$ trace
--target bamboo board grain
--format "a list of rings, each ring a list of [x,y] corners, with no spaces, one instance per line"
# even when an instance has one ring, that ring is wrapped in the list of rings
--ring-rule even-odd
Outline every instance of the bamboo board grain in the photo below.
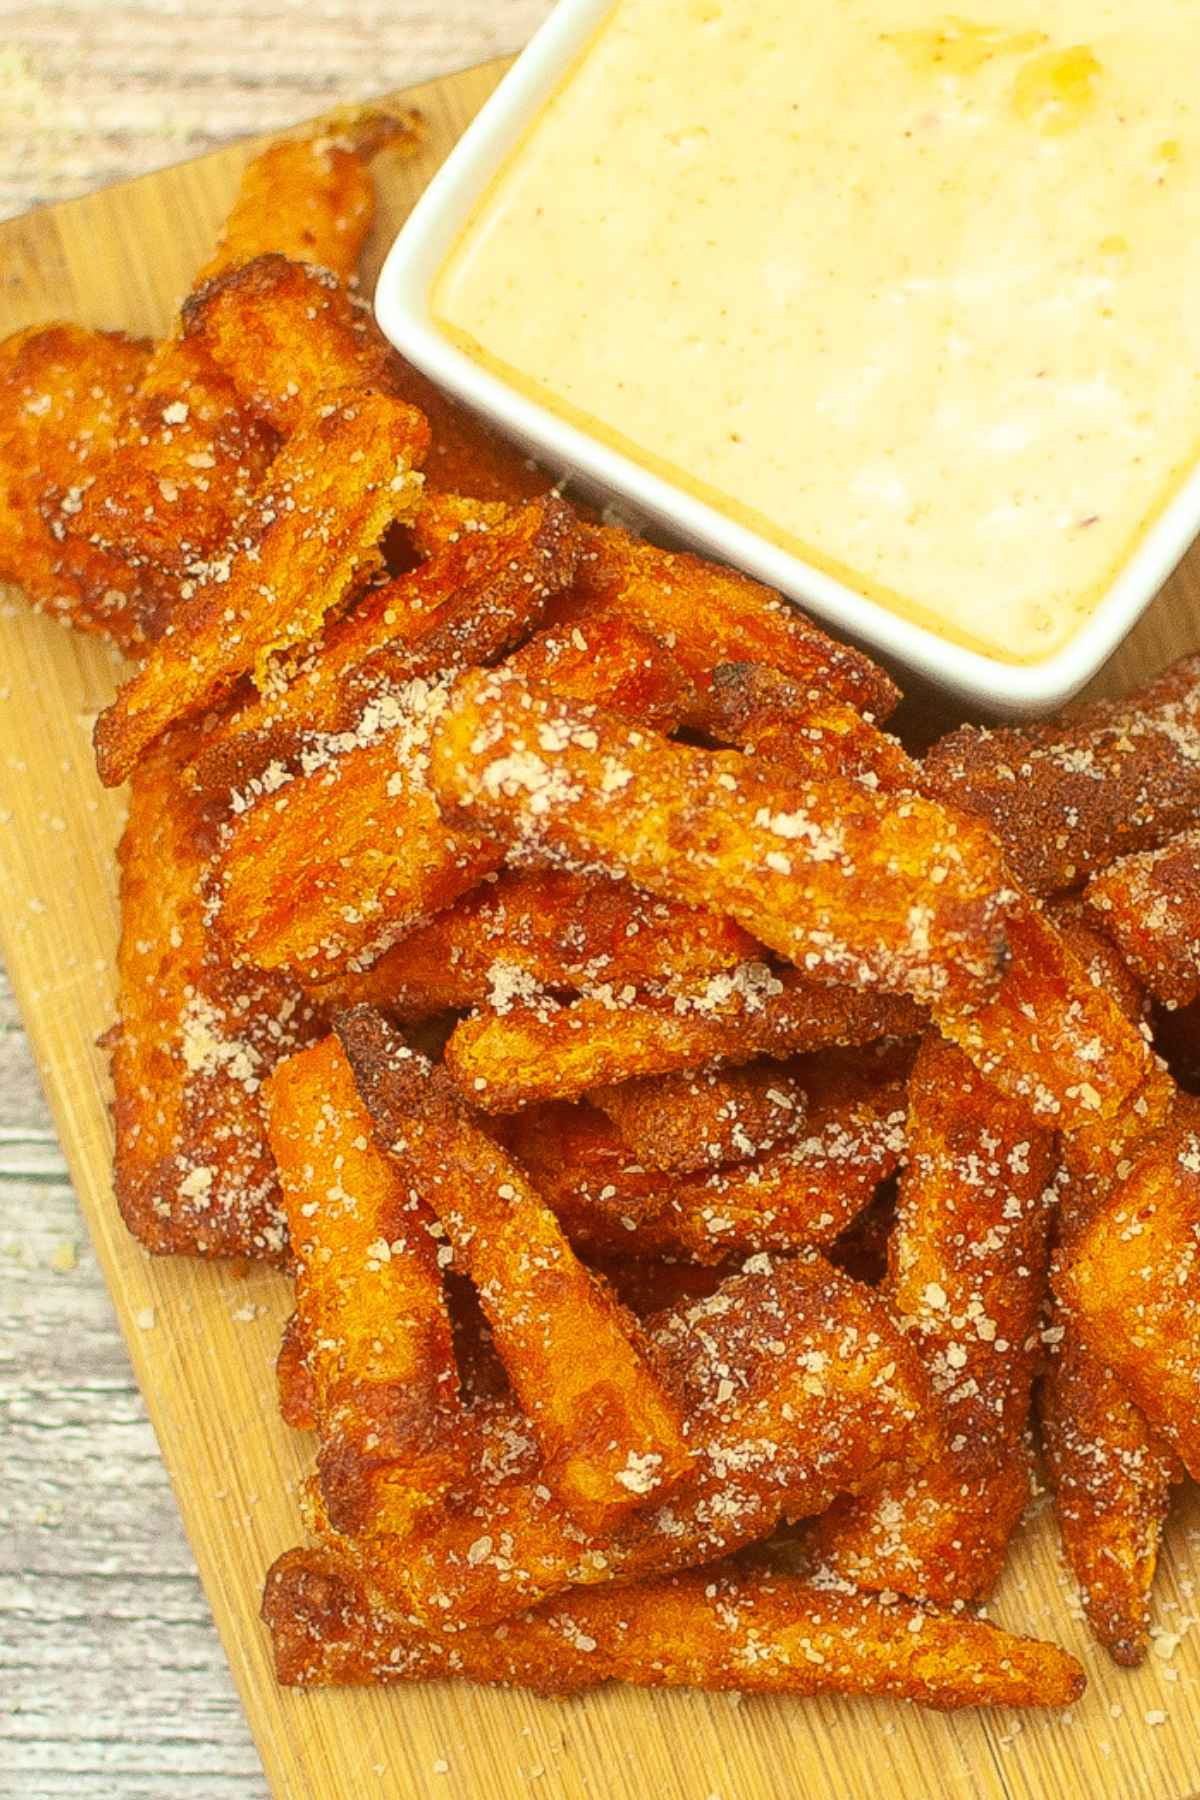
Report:
[[[124,1235],[111,1197],[107,1069],[94,1041],[112,1020],[116,923],[113,854],[123,801],[99,788],[91,764],[90,727],[118,672],[112,658],[24,611],[12,595],[0,608],[0,939],[89,1227],[108,1281],[211,1604],[271,1783],[287,1800],[350,1800],[350,1796],[498,1800],[536,1794],[584,1800],[844,1800],[879,1794],[903,1800],[1150,1800],[1180,1800],[1200,1792],[1200,1509],[1194,1491],[1178,1501],[1156,1593],[1157,1621],[1184,1639],[1174,1654],[1133,1675],[1112,1669],[1087,1641],[1042,1502],[1025,1528],[992,1612],[1010,1628],[1060,1637],[1085,1659],[1092,1685],[1070,1716],[930,1716],[880,1703],[786,1702],[608,1691],[564,1705],[458,1687],[297,1696],[276,1690],[257,1610],[262,1576],[272,1557],[299,1538],[294,1490],[309,1452],[276,1418],[272,1363],[289,1293],[281,1276],[150,1260]],[[57,315],[138,332],[161,331],[227,207],[246,153],[241,147],[0,226],[0,334]],[[429,121],[428,145],[414,161],[385,161],[378,170],[382,201],[371,270],[406,210],[503,70],[495,63],[411,91]],[[1200,554],[1193,554],[1101,678],[1100,688],[1117,691],[1200,642]],[[121,1481],[120,1469],[100,1469],[96,1480]]]

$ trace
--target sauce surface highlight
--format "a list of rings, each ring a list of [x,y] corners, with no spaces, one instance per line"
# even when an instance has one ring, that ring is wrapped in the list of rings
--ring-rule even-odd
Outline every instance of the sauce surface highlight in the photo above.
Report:
[[[1150,525],[1200,459],[1200,228],[1199,0],[1017,0],[930,17],[904,0],[622,0],[489,188],[433,287],[433,314],[459,347],[549,407],[768,538],[938,634],[1012,662],[1039,662],[1072,637]]]

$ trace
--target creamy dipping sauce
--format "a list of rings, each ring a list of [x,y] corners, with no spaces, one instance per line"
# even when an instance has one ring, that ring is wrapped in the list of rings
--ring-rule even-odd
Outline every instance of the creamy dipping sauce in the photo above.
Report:
[[[933,16],[905,0],[622,0],[490,187],[433,286],[432,312],[452,341],[545,406],[863,594],[951,639],[1012,662],[1039,662],[1070,639],[1200,456],[1200,0],[1015,0]]]

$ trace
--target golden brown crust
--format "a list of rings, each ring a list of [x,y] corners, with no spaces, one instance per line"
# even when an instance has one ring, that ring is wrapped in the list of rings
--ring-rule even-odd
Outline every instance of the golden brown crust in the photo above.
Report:
[[[558,1009],[549,999],[483,1012],[459,1022],[445,1050],[446,1066],[475,1106],[487,1112],[514,1111],[541,1100],[578,1098],[604,1084],[702,1067],[712,1062],[745,1063],[762,1054],[778,1058],[826,1047],[866,1044],[882,1037],[908,1037],[920,1031],[928,1016],[908,999],[817,984],[792,970],[759,962],[739,963],[704,980],[674,983],[664,992],[630,992],[609,983]]]
[[[367,163],[384,149],[411,155],[420,145],[424,133],[420,115],[409,109],[370,104],[329,115],[314,131],[276,141],[255,156],[244,169],[238,195],[221,232],[216,249],[196,279],[203,280],[269,252],[320,265],[346,280],[353,275],[374,215],[374,187]]]
[[[691,1467],[677,1406],[659,1381],[633,1324],[578,1261],[554,1217],[523,1173],[479,1127],[444,1072],[413,1051],[379,1014],[361,1006],[337,1017],[336,1026],[379,1140],[400,1169],[404,1192],[414,1191],[435,1214],[477,1292],[516,1394],[536,1433],[545,1461],[545,1477],[576,1520],[598,1534],[612,1528],[630,1513],[670,1495]]]
[[[1006,924],[1008,962],[997,990],[977,1005],[938,1005],[934,1015],[941,1031],[965,1051],[990,1083],[1027,1108],[1040,1125],[1072,1135],[1104,1137],[1155,1075],[1152,1055],[1136,1024],[1125,1016],[1119,996],[1093,984],[1088,968],[1045,912],[1025,896],[1019,896]]]
[[[116,1192],[123,1218],[134,1235],[155,1253],[283,1259],[287,1240],[273,1160],[266,1138],[258,1089],[275,1062],[310,1039],[319,1028],[316,1011],[289,981],[226,964],[207,924],[203,886],[209,851],[202,825],[180,781],[180,769],[193,747],[187,739],[166,739],[145,759],[132,784],[129,816],[119,851],[122,925],[118,959],[120,1021],[112,1049]]]
[[[208,805],[222,812],[245,804],[282,770],[303,767],[307,740],[314,734],[352,733],[410,684],[471,663],[493,660],[538,624],[549,598],[572,578],[577,549],[573,512],[560,498],[549,496],[507,513],[492,531],[470,535],[434,554],[407,574],[366,587],[346,610],[326,618],[317,637],[295,659],[296,666],[273,670],[271,686],[241,703],[224,730],[209,733],[194,772],[194,783]]]
[[[925,789],[987,819],[1004,844],[1018,878],[1035,894],[1045,895],[1074,887],[1122,853],[1153,846],[1193,822],[1200,810],[1200,657],[1180,660],[1140,690],[1124,698],[1091,703],[1044,724],[998,729],[964,726],[933,747],[923,764]]]
[[[390,352],[367,307],[352,300],[346,287],[328,268],[295,261],[276,251],[227,269],[199,285],[182,305],[181,332],[184,341],[200,345],[252,415],[286,438],[310,419],[319,407],[358,389],[388,390]]]
[[[774,780],[739,753],[698,750],[619,723],[611,715],[572,703],[508,670],[464,673],[435,732],[430,775],[442,804],[466,810],[484,827],[502,832],[522,849],[566,866],[590,865],[623,870],[642,885],[671,898],[726,911],[763,942],[818,979],[908,995],[922,1003],[951,993],[985,995],[1000,978],[1008,904],[1002,869],[986,835],[968,821],[912,796],[887,803],[851,782]]]
[[[803,687],[855,707],[881,721],[891,713],[900,695],[891,679],[863,653],[829,638],[789,601],[737,572],[691,555],[666,552],[612,526],[590,528],[576,591],[580,606],[620,611],[669,644],[700,691],[707,688],[718,663],[749,660],[773,668]]]
[[[343,601],[355,577],[372,558],[387,524],[415,509],[420,487],[415,471],[428,437],[422,416],[384,394],[364,392],[317,418],[288,441],[234,532],[224,556],[207,569],[193,593],[180,601],[149,657],[96,724],[97,767],[107,786],[123,782],[149,744],[166,728],[219,699],[241,676],[252,672],[262,686],[273,655],[307,639],[329,611]]]
[[[735,967],[754,947],[748,935],[726,918],[659,899],[625,882],[552,870],[507,869],[488,879],[396,945],[363,973],[345,975],[314,990],[315,998],[347,1007],[365,1001],[405,1019],[488,1004],[502,1013],[522,994],[684,982]]]
[[[155,586],[160,602],[148,624],[148,636],[157,637],[173,615],[178,585],[195,579],[192,572],[220,550],[266,474],[277,447],[277,437],[243,406],[227,377],[218,370],[202,345],[173,337],[156,346],[110,452],[51,515],[55,526],[69,540],[122,560],[130,570]]]
[[[90,332],[69,324],[54,324],[19,332],[0,344],[0,578],[21,587],[33,605],[78,629],[108,636],[130,655],[141,651],[146,601],[128,566],[93,544],[63,532],[61,520],[75,512],[92,473],[114,446],[149,358],[149,346],[117,333]]]
[[[1052,1349],[1040,1391],[1042,1442],[1055,1497],[1055,1510],[1064,1553],[1076,1579],[1091,1632],[1119,1665],[1136,1666],[1144,1659],[1149,1641],[1149,1600],[1172,1483],[1182,1478],[1177,1459],[1156,1442],[1145,1420],[1105,1361],[1089,1352],[1074,1329],[1058,1315],[1049,1334]]]
[[[945,1421],[948,1451],[929,1467],[884,1482],[876,1492],[838,1505],[816,1531],[817,1542],[834,1569],[857,1585],[897,1591],[947,1604],[983,1598],[994,1583],[1029,1494],[1028,1456],[1023,1442],[1038,1351],[1055,1159],[1052,1135],[1034,1125],[1027,1110],[991,1089],[961,1052],[932,1033],[921,1046],[909,1083],[908,1166],[902,1179],[883,1293],[926,1361]]]
[[[773,1063],[754,1064],[640,1078],[592,1089],[588,1099],[611,1119],[632,1157],[650,1169],[687,1174],[752,1159],[803,1134],[807,1105],[807,1091],[795,1075]]]
[[[884,732],[856,706],[805,687],[774,669],[750,662],[719,663],[705,698],[704,727],[718,742],[732,744],[784,769],[816,778],[827,776],[856,780],[871,789],[884,792],[915,791],[921,773],[897,739]]]
[[[1053,1280],[1065,1327],[1078,1333],[1084,1346],[1111,1368],[1130,1398],[1195,1477],[1200,1471],[1200,1194],[1200,1132],[1195,1101],[1179,1095],[1172,1118],[1118,1169],[1109,1189],[1095,1204],[1060,1252]]]
[[[782,1518],[807,1517],[824,1510],[837,1492],[867,1483],[886,1463],[932,1451],[930,1395],[922,1365],[877,1299],[816,1258],[776,1261],[761,1255],[707,1297],[646,1322],[662,1375],[683,1409],[693,1453],[693,1476],[662,1505],[636,1511],[613,1533],[597,1539],[580,1531],[548,1488],[534,1440],[510,1401],[475,1409],[481,1444],[476,1478],[408,1538],[344,1539],[332,1533],[313,1489],[305,1495],[309,1527],[377,1587],[425,1622],[487,1623],[566,1589],[703,1564],[768,1535]]]
[[[307,1363],[319,1440],[318,1471],[329,1516],[339,1530],[366,1529],[385,1486],[393,1520],[409,1495],[414,1516],[437,1499],[463,1471],[466,1430],[442,1274],[443,1235],[434,1216],[373,1142],[370,1118],[358,1096],[353,1075],[336,1039],[328,1037],[280,1063],[264,1085],[263,1098],[269,1138],[278,1168],[296,1285],[295,1329]]]
[[[1088,882],[1086,904],[1097,925],[1112,938],[1129,967],[1156,999],[1171,1009],[1185,1007],[1200,995],[1200,829],[1171,838],[1157,848],[1120,858]]]
[[[285,1323],[275,1364],[277,1394],[281,1416],[285,1424],[296,1431],[315,1431],[317,1421],[316,1396],[303,1328],[297,1313],[293,1310]]]
[[[550,1106],[522,1115],[512,1136],[513,1146],[573,1240],[590,1254],[684,1257],[702,1264],[720,1263],[730,1256],[831,1246],[895,1169],[904,1150],[906,1056],[896,1053],[874,1062],[816,1056],[796,1066],[796,1080],[806,1097],[806,1124],[794,1142],[750,1160],[692,1176],[666,1175],[641,1167],[608,1122],[591,1107]]]
[[[830,1692],[885,1695],[944,1710],[980,1705],[1065,1706],[1080,1696],[1085,1677],[1074,1659],[1052,1645],[1014,1637],[993,1626],[780,1575],[719,1565],[705,1571],[583,1593],[494,1627],[442,1636],[421,1633],[326,1552],[294,1550],[277,1560],[267,1578],[262,1614],[272,1636],[278,1680],[292,1686],[383,1683],[452,1678],[526,1687],[562,1697],[613,1679],[651,1687],[683,1686],[799,1696]]]

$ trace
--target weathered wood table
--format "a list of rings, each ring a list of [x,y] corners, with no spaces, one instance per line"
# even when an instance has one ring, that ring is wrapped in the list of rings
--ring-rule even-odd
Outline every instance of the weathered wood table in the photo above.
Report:
[[[171,1491],[84,1233],[7,984],[0,970],[0,1791],[27,1800],[70,1795],[76,1800],[254,1799],[265,1792],[259,1767],[174,1507]],[[291,123],[334,103],[402,85],[518,47],[549,9],[549,0],[207,0],[82,0],[54,6],[0,0],[0,217],[202,152],[225,139]]]

